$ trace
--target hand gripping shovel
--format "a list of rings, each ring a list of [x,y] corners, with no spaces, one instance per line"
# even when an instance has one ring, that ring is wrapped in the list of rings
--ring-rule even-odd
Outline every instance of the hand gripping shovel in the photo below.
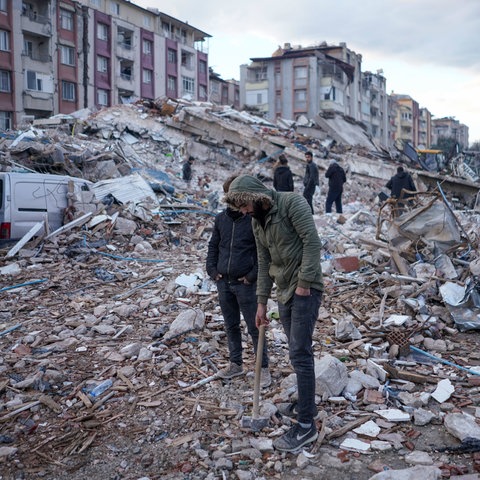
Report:
[[[259,330],[259,335],[256,356],[253,402],[253,408],[252,417],[243,416],[241,422],[241,426],[245,428],[249,428],[254,431],[259,431],[268,425],[269,419],[259,416],[259,408],[260,386],[262,362],[263,350],[265,334],[265,325],[260,325]]]

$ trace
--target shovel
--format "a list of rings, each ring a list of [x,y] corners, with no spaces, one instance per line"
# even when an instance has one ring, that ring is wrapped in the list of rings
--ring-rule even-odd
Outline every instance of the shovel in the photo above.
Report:
[[[269,419],[264,417],[259,417],[259,408],[260,386],[262,362],[263,350],[265,334],[265,325],[260,325],[259,330],[259,335],[256,356],[253,402],[253,409],[252,416],[243,416],[241,422],[241,426],[245,428],[249,428],[254,431],[259,431],[268,425]]]

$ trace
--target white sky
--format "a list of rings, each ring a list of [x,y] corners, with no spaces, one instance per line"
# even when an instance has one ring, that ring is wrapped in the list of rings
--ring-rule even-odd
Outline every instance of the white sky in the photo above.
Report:
[[[408,94],[437,118],[451,116],[468,126],[470,143],[480,140],[480,0],[241,0],[236,2],[224,0],[131,0],[138,5],[156,8],[209,34],[209,64],[223,79],[240,78],[239,65],[250,62],[250,58],[269,56],[280,46],[286,44],[309,46],[325,41],[329,44],[346,43],[348,48],[363,56],[362,70],[375,72],[381,68],[387,81],[387,93]]]

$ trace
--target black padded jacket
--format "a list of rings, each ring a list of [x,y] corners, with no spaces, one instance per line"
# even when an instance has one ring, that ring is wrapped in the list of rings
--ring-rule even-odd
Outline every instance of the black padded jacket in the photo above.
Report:
[[[212,279],[216,278],[217,274],[221,274],[223,278],[233,283],[237,283],[239,278],[244,277],[251,283],[255,283],[257,279],[258,268],[256,244],[252,229],[251,217],[228,208],[216,215],[211,238],[209,242],[206,264],[207,273]]]

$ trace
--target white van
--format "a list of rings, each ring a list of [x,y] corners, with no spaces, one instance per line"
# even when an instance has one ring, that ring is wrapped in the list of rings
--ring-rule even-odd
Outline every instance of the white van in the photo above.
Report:
[[[60,228],[63,224],[64,213],[68,204],[67,197],[69,181],[73,181],[74,191],[89,190],[90,181],[79,178],[51,174],[4,172],[0,172],[0,240],[14,240],[22,238],[33,226],[47,217],[50,231]]]

